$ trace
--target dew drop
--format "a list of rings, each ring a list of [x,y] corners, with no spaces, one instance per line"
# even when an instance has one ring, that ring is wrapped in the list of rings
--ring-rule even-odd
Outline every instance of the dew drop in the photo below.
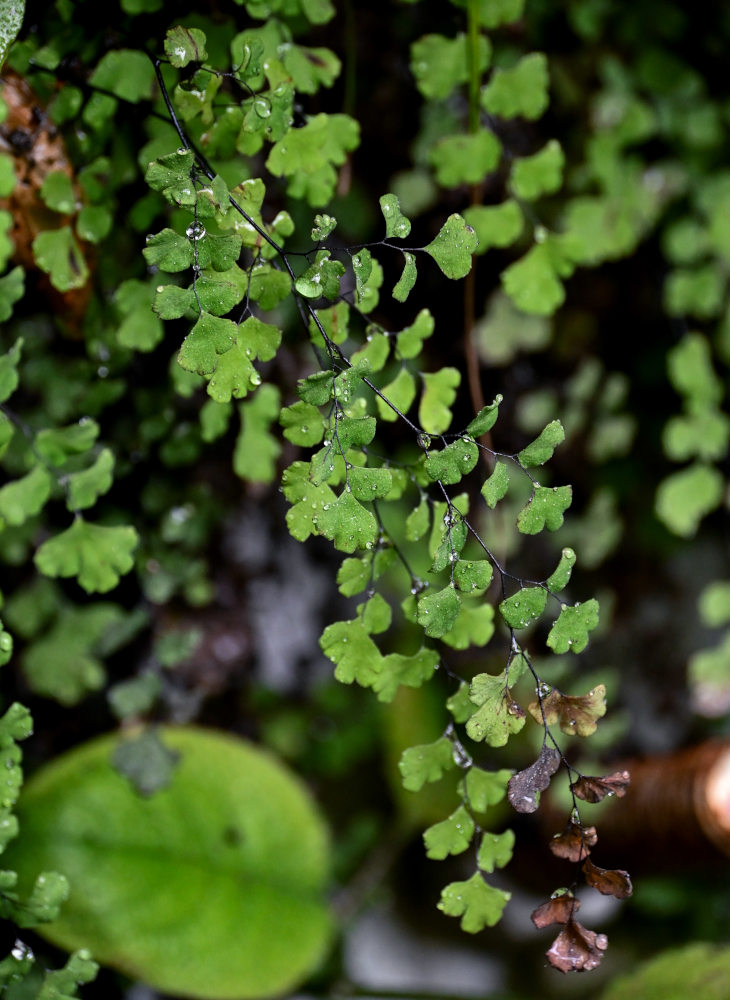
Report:
[[[189,239],[200,240],[206,236],[206,229],[199,223],[192,223],[186,230],[186,235]]]

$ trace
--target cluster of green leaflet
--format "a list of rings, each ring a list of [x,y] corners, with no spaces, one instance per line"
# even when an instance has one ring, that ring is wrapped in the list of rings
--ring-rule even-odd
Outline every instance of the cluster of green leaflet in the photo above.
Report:
[[[456,765],[464,770],[457,810],[425,832],[426,851],[433,859],[464,852],[478,836],[475,875],[444,888],[440,907],[473,933],[497,921],[510,894],[491,886],[484,875],[510,861],[513,834],[492,834],[480,824],[483,811],[506,794],[511,771],[478,767],[456,732],[464,724],[467,739],[501,748],[527,721],[511,690],[525,672],[533,676],[538,700],[530,707],[551,746],[557,745],[550,727],[558,722],[565,733],[587,736],[605,711],[604,688],[572,699],[541,683],[519,634],[553,612],[546,645],[558,653],[583,651],[598,620],[598,602],[561,602],[576,556],[568,548],[545,580],[528,581],[512,576],[479,534],[484,512],[470,513],[471,493],[451,491],[480,467],[491,470],[480,490],[487,510],[494,510],[511,488],[510,471],[526,478],[530,491],[517,516],[517,529],[527,536],[558,529],[571,502],[571,486],[545,486],[536,475],[565,436],[556,419],[518,454],[501,454],[485,443],[497,420],[500,399],[483,409],[461,432],[450,428],[461,373],[450,367],[431,373],[419,371],[423,345],[436,329],[430,310],[422,309],[409,327],[393,333],[373,320],[385,274],[375,254],[401,252],[405,267],[391,294],[403,303],[416,282],[418,255],[429,255],[449,279],[466,277],[479,242],[474,228],[454,213],[426,247],[404,245],[412,228],[393,193],[382,196],[383,239],[359,248],[341,248],[333,238],[337,223],[329,214],[314,217],[311,250],[294,252],[284,248],[293,226],[284,212],[267,225],[261,213],[266,191],[259,177],[230,186],[206,161],[228,141],[247,154],[271,143],[266,165],[272,174],[289,178],[290,192],[319,205],[321,189],[331,196],[336,172],[355,133],[344,116],[317,115],[300,128],[291,128],[291,86],[298,63],[280,64],[282,28],[271,20],[265,28],[246,31],[231,43],[237,81],[251,92],[227,130],[205,132],[206,159],[196,152],[185,129],[210,103],[221,77],[201,66],[184,91],[179,84],[171,101],[181,147],[149,164],[146,181],[175,207],[191,212],[184,234],[169,227],[147,239],[145,258],[159,272],[182,275],[182,283],[157,285],[153,309],[162,320],[186,318],[193,324],[181,346],[178,362],[206,386],[211,425],[226,428],[236,399],[249,446],[240,450],[240,475],[257,479],[248,463],[257,461],[276,417],[291,444],[316,450],[310,459],[296,459],[281,476],[290,533],[299,541],[321,535],[347,556],[338,575],[339,590],[348,597],[365,594],[352,619],[329,624],[321,638],[322,651],[334,663],[337,680],[372,688],[381,701],[392,701],[400,686],[419,687],[444,663],[442,650],[485,646],[495,634],[495,608],[485,595],[494,580],[501,598],[496,607],[503,625],[506,667],[501,675],[481,674],[461,684],[446,704],[453,717],[440,741],[406,751],[401,764],[406,786],[414,790]],[[323,366],[297,385],[298,400],[280,410],[278,389],[265,385],[259,364],[273,360],[283,338],[280,328],[258,317],[292,295]],[[481,100],[490,114],[537,116],[544,110],[545,60],[528,55],[513,72],[495,73]],[[517,304],[530,295],[534,312],[554,308],[553,294],[542,298],[540,269],[555,262],[542,235],[531,252],[504,274],[505,289],[515,291]],[[554,142],[539,155],[515,163],[512,187],[518,197],[538,197],[559,185],[562,153]],[[457,164],[473,161],[470,136],[442,142],[433,155],[442,183],[460,183],[469,177],[450,177]],[[393,594],[407,582],[396,625],[402,651],[384,653],[374,638],[393,628]],[[412,448],[388,457],[388,422],[400,420],[411,433]],[[176,66],[200,60],[206,38],[196,31],[194,46],[175,48]],[[499,159],[499,145],[490,132],[479,132],[487,139],[489,163],[479,163],[480,176]],[[442,66],[446,39],[418,43]],[[491,233],[494,212],[474,210],[474,222]],[[366,334],[360,348],[347,350],[359,326]],[[174,29],[165,45],[170,54],[184,29]],[[410,567],[414,558],[429,576],[426,584]],[[531,811],[545,782],[532,790]],[[195,87],[195,102],[184,96]]]

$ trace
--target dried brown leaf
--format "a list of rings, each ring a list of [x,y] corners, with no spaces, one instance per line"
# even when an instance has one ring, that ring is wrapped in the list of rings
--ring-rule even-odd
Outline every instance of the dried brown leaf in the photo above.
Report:
[[[521,813],[534,813],[538,807],[538,793],[546,789],[549,785],[552,776],[560,766],[561,758],[557,750],[543,745],[537,760],[527,768],[513,775],[508,784],[508,799],[515,810]]]
[[[563,973],[589,971],[599,966],[608,943],[607,935],[594,933],[576,921],[571,918],[553,942],[546,954],[549,964]]]
[[[584,827],[570,820],[562,833],[554,835],[549,845],[552,853],[556,856],[572,862],[579,862],[586,858],[597,841],[596,827]]]
[[[536,908],[531,915],[531,919],[537,928],[541,928],[555,924],[567,924],[580,907],[580,901],[569,892],[565,892],[550,899]]]
[[[582,867],[588,885],[605,895],[611,895],[618,899],[628,898],[633,892],[632,882],[628,872],[621,870],[609,870],[598,867],[588,857]]]
[[[623,797],[630,782],[630,773],[624,769],[605,776],[582,776],[574,783],[573,788],[575,795],[587,802],[596,803],[609,796]]]
[[[566,695],[555,689],[542,699],[530,704],[528,709],[537,722],[552,725],[559,723],[561,731],[569,735],[589,736],[597,729],[597,720],[606,714],[605,685],[598,685],[585,695],[575,696]]]

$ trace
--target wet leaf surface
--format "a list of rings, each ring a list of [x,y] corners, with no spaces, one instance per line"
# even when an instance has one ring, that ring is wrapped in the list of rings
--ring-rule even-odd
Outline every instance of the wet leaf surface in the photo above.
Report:
[[[582,827],[570,820],[562,834],[555,834],[549,844],[551,852],[556,856],[572,862],[578,862],[584,860],[590,852],[590,849],[597,843],[597,833],[595,827]]]
[[[630,781],[630,773],[624,769],[605,776],[582,776],[573,784],[573,790],[576,796],[590,803],[596,803],[608,796],[624,797]]]
[[[597,889],[602,895],[611,895],[618,899],[624,899],[630,897],[633,893],[633,886],[628,872],[621,870],[609,870],[598,867],[588,857],[582,867],[587,883],[590,887]]]
[[[563,973],[575,971],[591,971],[599,966],[608,943],[607,936],[589,930],[575,920],[570,919],[563,930],[558,935],[546,953],[549,964]]]
[[[559,768],[561,761],[560,755],[556,749],[543,745],[537,760],[527,768],[515,774],[510,780],[508,787],[508,799],[515,810],[522,813],[531,813],[536,811],[538,807],[538,793],[545,790],[549,786],[552,776]]]
[[[553,897],[536,908],[531,915],[532,921],[538,929],[555,924],[567,924],[580,907],[580,900],[567,891]]]
[[[528,709],[537,722],[552,725],[559,724],[561,731],[568,735],[590,736],[597,729],[597,720],[606,714],[605,686],[601,684],[590,690],[586,695],[576,696],[568,696],[554,688],[546,697],[529,704]]]

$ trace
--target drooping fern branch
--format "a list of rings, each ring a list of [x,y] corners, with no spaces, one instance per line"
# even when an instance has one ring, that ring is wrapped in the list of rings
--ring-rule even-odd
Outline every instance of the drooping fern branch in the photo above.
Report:
[[[268,428],[278,418],[290,443],[317,451],[288,465],[282,476],[289,530],[300,542],[321,535],[346,555],[337,578],[344,596],[365,595],[353,618],[327,625],[320,642],[338,680],[372,688],[381,701],[392,701],[400,686],[420,687],[441,667],[456,684],[445,706],[452,718],[436,742],[406,750],[400,765],[406,787],[414,791],[456,766],[463,771],[456,810],[424,833],[428,856],[439,859],[475,847],[475,871],[471,879],[446,886],[439,905],[472,933],[497,922],[510,895],[485,877],[511,859],[513,834],[493,834],[484,825],[485,810],[506,795],[517,812],[531,813],[559,768],[567,774],[573,805],[567,828],[553,843],[554,852],[580,864],[590,885],[621,898],[632,892],[627,873],[600,869],[588,857],[597,836],[582,820],[578,802],[623,792],[629,776],[586,777],[568,761],[561,736],[590,736],[606,709],[603,686],[574,697],[542,681],[530,648],[546,621],[548,647],[557,654],[582,652],[599,620],[596,600],[571,603],[560,596],[568,585],[576,554],[567,547],[549,576],[531,581],[510,572],[484,538],[490,511],[516,489],[518,532],[528,536],[559,529],[571,500],[571,487],[549,485],[539,473],[565,435],[556,419],[519,453],[501,454],[486,443],[498,418],[499,396],[458,433],[449,430],[461,373],[450,366],[431,373],[415,369],[436,323],[427,308],[408,327],[393,333],[373,319],[384,274],[375,252],[402,253],[403,271],[391,294],[404,303],[418,278],[418,255],[430,256],[448,279],[463,279],[470,271],[478,237],[460,215],[452,214],[426,246],[403,245],[412,228],[393,193],[380,198],[384,239],[344,248],[333,239],[337,219],[318,214],[313,221],[310,248],[293,252],[284,243],[293,227],[283,212],[269,225],[263,219],[265,184],[257,177],[229,187],[186,133],[199,106],[178,113],[157,60],[155,73],[181,147],[149,164],[146,181],[175,207],[190,212],[184,236],[171,227],[148,238],[144,256],[153,269],[174,274],[192,273],[191,283],[158,285],[153,308],[163,320],[187,318],[194,322],[177,356],[182,368],[200,377],[225,426],[236,398],[250,450],[237,449],[236,469],[245,478],[268,478],[274,470],[270,461],[263,476],[257,453],[278,454]],[[197,93],[217,92],[221,78],[235,80],[247,89],[240,114],[247,153],[273,143],[266,162],[270,173],[286,178],[290,191],[318,203],[357,136],[350,118],[320,114],[293,128],[290,86],[277,83],[276,53],[257,28],[241,33],[231,47],[242,55],[233,74],[218,74],[202,64],[203,32],[175,28],[165,44],[181,70],[194,64]],[[259,318],[292,296],[321,368],[298,382],[299,400],[281,409],[278,387],[265,382],[255,363],[272,361],[283,337],[279,326]],[[606,941],[573,919],[579,903],[570,888],[533,915],[537,925],[565,924],[548,955],[561,970],[593,968],[600,960]],[[513,74],[494,75],[485,103],[493,113],[528,113],[534,105],[533,77],[544,72],[541,58],[527,56]],[[528,714],[543,728],[541,747],[534,763],[519,772],[482,766],[479,743],[498,749],[524,727]],[[543,309],[538,270],[555,256],[543,230],[523,263],[505,272],[505,286],[517,300]],[[488,128],[444,141],[438,160],[445,182],[462,180],[457,163],[473,145],[480,150],[479,174],[494,167],[500,144]],[[485,646],[503,634],[504,670],[462,677],[449,663],[449,651]],[[526,163],[515,186],[524,196],[541,194],[557,165],[550,147],[539,166]],[[486,507],[470,513],[475,491],[466,487],[482,453],[491,472],[479,491]],[[391,454],[391,421],[403,424],[412,441]],[[384,652],[375,637],[388,631],[398,651]],[[367,335],[357,350],[350,347],[358,322]],[[428,52],[453,43],[423,40]],[[405,592],[394,622],[394,595]]]

